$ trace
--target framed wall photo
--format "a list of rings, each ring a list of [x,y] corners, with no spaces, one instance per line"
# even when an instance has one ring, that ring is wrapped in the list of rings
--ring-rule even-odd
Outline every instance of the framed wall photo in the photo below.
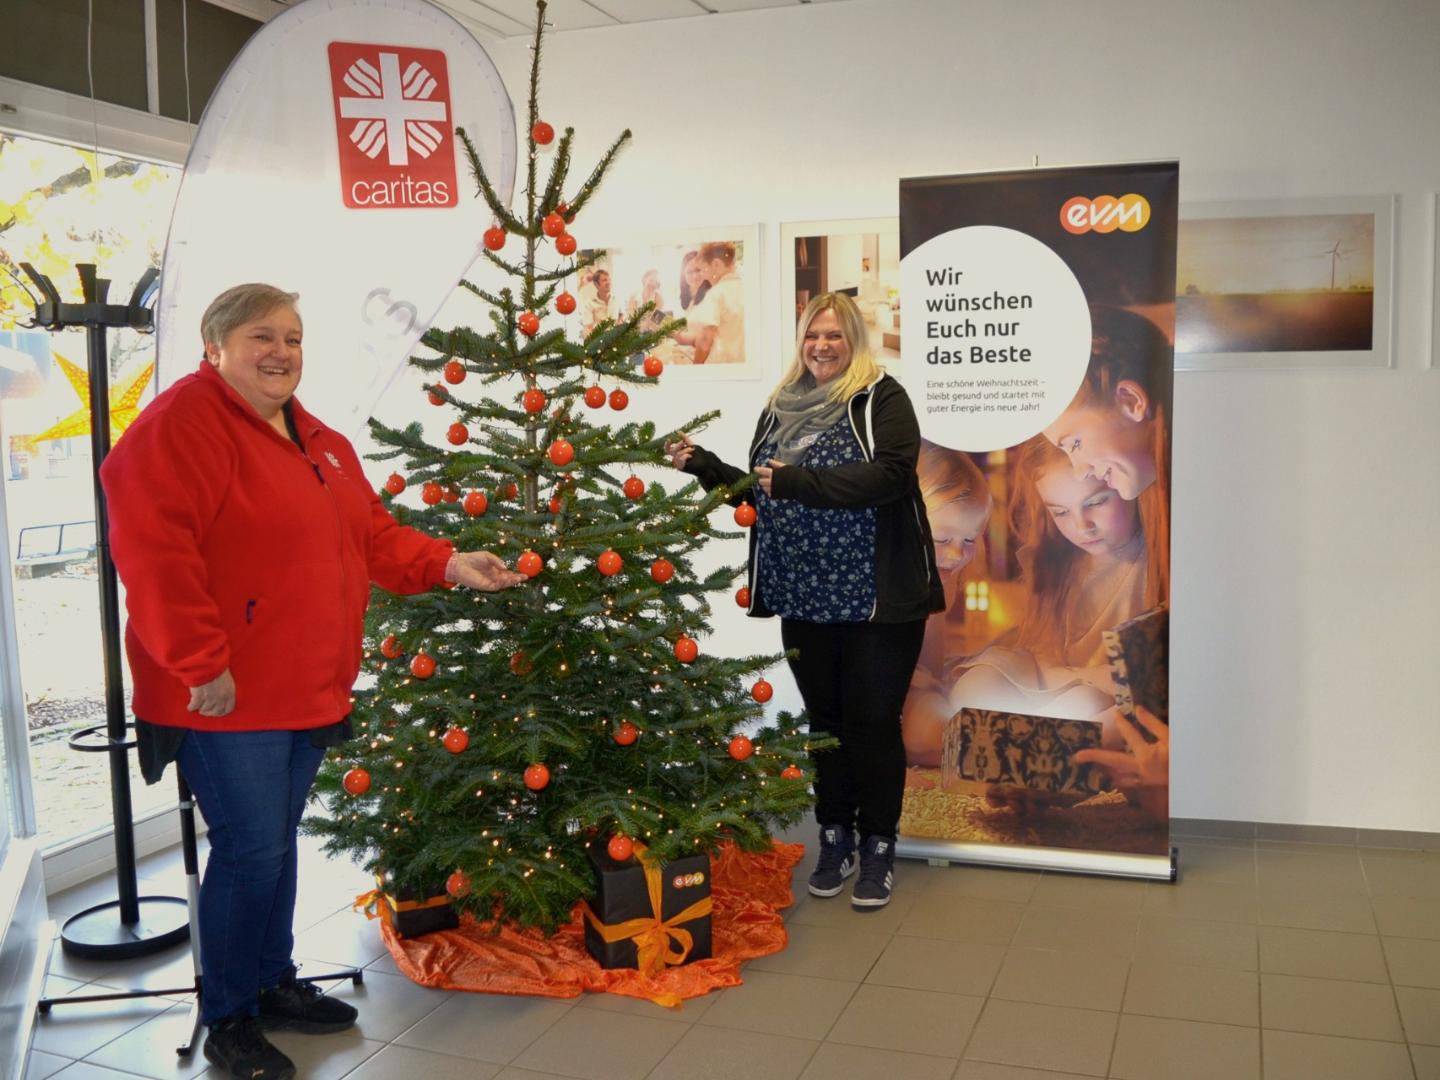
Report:
[[[762,258],[758,225],[664,231],[634,236],[603,247],[601,257],[580,273],[576,286],[577,310],[570,318],[582,336],[603,320],[627,317],[649,301],[656,305],[646,320],[657,328],[672,319],[685,319],[688,324],[650,351],[665,362],[667,375],[704,380],[755,379],[761,375],[760,331],[763,318],[761,290]]]
[[[1175,364],[1178,370],[1236,370],[1323,367],[1389,367],[1392,362],[1394,196],[1367,196],[1192,204],[1181,206],[1177,251]]]
[[[780,243],[782,301],[780,323],[782,359],[788,360],[794,354],[798,316],[812,297],[827,291],[844,292],[856,300],[869,330],[872,352],[886,368],[899,377],[900,345],[900,310],[899,221],[892,217],[782,223]]]

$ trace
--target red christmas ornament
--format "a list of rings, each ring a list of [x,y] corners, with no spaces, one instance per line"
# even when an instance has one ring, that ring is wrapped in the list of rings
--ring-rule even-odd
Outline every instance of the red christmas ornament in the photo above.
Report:
[[[617,388],[609,394],[609,403],[612,409],[616,411],[622,411],[628,406],[629,400],[628,395],[623,389]]]
[[[344,789],[350,794],[356,796],[365,794],[371,786],[371,776],[365,768],[356,766],[345,773],[342,781]]]
[[[617,862],[624,862],[629,860],[633,853],[633,841],[628,837],[621,834],[615,834],[609,841],[607,845],[607,852],[610,858]]]
[[[748,610],[751,604],[751,593],[749,587],[740,587],[735,594],[735,601],[737,605]]]
[[[501,498],[513,500],[518,497],[518,488],[516,484],[512,482],[501,487],[497,493]]]
[[[698,656],[698,643],[687,636],[681,636],[674,644],[674,654],[679,661],[687,664],[693,662]]]
[[[534,578],[542,571],[544,564],[543,559],[534,550],[526,550],[518,557],[515,568],[529,578]]]
[[[563,505],[561,499],[557,496],[550,498],[548,505],[549,509],[552,514],[558,514],[562,511]]]
[[[801,769],[793,765],[785,767],[781,772],[780,776],[785,779],[790,780],[803,779],[803,773]]]
[[[495,225],[485,231],[483,235],[483,241],[486,248],[491,251],[498,251],[502,249],[506,241],[507,233],[502,227]]]
[[[773,696],[773,686],[763,678],[756,681],[753,685],[750,692],[753,699],[757,702],[762,704],[768,702]]]
[[[384,489],[389,493],[393,495],[399,495],[404,491],[407,485],[404,477],[397,473],[392,473],[387,479],[384,484]]]
[[[443,488],[437,483],[433,481],[427,481],[422,487],[421,496],[423,502],[427,505],[436,505],[442,501],[443,497]]]
[[[463,382],[467,375],[467,371],[463,363],[452,359],[446,363],[442,371],[445,381],[451,384],[458,384]]]
[[[548,449],[548,457],[555,466],[562,467],[569,464],[574,458],[574,447],[569,441],[562,438],[554,440]]]
[[[562,292],[555,299],[554,305],[557,312],[563,315],[568,315],[574,312],[576,308],[576,298],[567,292]]]
[[[539,145],[547,145],[553,141],[555,134],[553,126],[546,121],[537,121],[532,128],[531,134],[533,141]]]
[[[737,761],[743,761],[747,759],[753,754],[754,746],[751,740],[743,735],[737,735],[730,740],[728,747],[728,754]]]
[[[509,666],[513,674],[522,677],[533,671],[533,664],[523,650],[518,650],[511,655]]]
[[[457,422],[451,425],[447,431],[447,440],[453,445],[464,445],[469,439],[469,434],[468,429],[463,423]]]
[[[620,723],[613,735],[614,741],[621,746],[629,746],[634,744],[639,736],[639,729],[631,722],[627,720]]]
[[[664,366],[663,361],[657,356],[651,355],[646,357],[643,363],[643,370],[646,375],[654,377],[658,376],[662,373]]]
[[[597,409],[603,406],[606,401],[606,395],[602,387],[597,384],[586,389],[584,396],[584,401],[587,406],[593,409]]]
[[[517,326],[520,331],[527,336],[533,336],[538,332],[540,325],[540,320],[538,315],[534,312],[530,311],[525,311],[517,318]]]
[[[527,767],[523,775],[525,785],[532,791],[539,791],[545,788],[550,780],[550,772],[547,766],[541,763],[535,763]]]
[[[570,213],[568,205],[566,202],[562,201],[555,206],[556,211],[569,220],[572,216]]]
[[[675,571],[673,563],[663,557],[655,559],[650,568],[650,575],[655,582],[664,584],[673,578]]]
[[[442,740],[445,749],[453,754],[458,754],[462,752],[468,747],[469,741],[468,733],[459,727],[451,727],[445,733]]]
[[[536,388],[532,388],[525,391],[522,397],[522,406],[527,413],[536,414],[542,412],[548,403],[548,398],[544,392]]]
[[[454,503],[459,501],[461,496],[458,488],[451,486],[445,486],[443,489],[443,501],[447,503]]]
[[[420,679],[428,679],[433,675],[436,669],[436,661],[428,655],[422,652],[416,655],[411,661],[410,668],[412,675]]]
[[[446,883],[446,890],[449,895],[458,899],[469,894],[472,884],[467,874],[462,870],[457,869],[448,876]]]
[[[464,498],[462,506],[465,512],[471,516],[480,516],[484,514],[488,506],[488,500],[485,493],[477,490],[469,492]]]
[[[563,256],[569,256],[574,254],[577,248],[577,242],[573,236],[567,232],[563,232],[555,238],[555,246],[557,253]]]
[[[565,231],[565,221],[562,215],[557,212],[551,212],[542,219],[542,231],[548,237],[555,238]]]
[[[399,657],[403,654],[403,650],[395,634],[390,634],[383,639],[380,646],[380,650],[383,656],[389,659],[394,659]]]
[[[613,576],[623,568],[623,561],[620,555],[613,550],[607,549],[596,559],[596,567],[603,576]]]
[[[736,524],[742,527],[749,527],[755,524],[757,516],[754,506],[747,502],[738,506],[734,512],[734,520]]]
[[[428,398],[431,404],[435,406],[441,406],[445,404],[447,399],[439,394],[435,390],[430,390],[428,394]]]
[[[632,476],[623,482],[622,488],[623,492],[629,499],[636,500],[642,497],[645,491],[645,483],[637,477]]]

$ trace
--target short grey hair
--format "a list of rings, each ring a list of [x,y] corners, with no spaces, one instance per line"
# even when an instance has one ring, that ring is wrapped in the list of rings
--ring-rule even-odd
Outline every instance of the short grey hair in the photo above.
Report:
[[[290,307],[299,319],[298,303],[299,293],[285,291],[266,283],[248,283],[231,287],[217,296],[206,309],[201,320],[202,346],[213,344],[220,345],[233,330],[280,307]]]

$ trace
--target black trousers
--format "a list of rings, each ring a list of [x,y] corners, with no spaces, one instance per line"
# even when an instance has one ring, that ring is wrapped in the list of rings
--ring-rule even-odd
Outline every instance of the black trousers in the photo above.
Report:
[[[816,816],[820,826],[856,826],[861,837],[878,836],[894,840],[902,804],[906,762],[901,730],[901,711],[923,642],[925,620],[903,623],[815,623],[782,618],[782,641],[786,650],[798,650],[798,655],[789,661],[808,714],[811,733],[836,736],[841,745],[828,751],[812,753],[815,768]]]

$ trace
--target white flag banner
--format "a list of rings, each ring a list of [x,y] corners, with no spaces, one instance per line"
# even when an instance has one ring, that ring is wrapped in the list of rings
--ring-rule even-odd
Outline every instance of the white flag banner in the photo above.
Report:
[[[212,299],[231,285],[259,280],[299,294],[305,329],[305,368],[299,396],[308,409],[348,436],[361,430],[372,408],[477,255],[492,215],[476,191],[456,126],[465,128],[501,200],[510,202],[516,167],[515,119],[510,98],[492,62],[474,37],[452,17],[426,0],[304,0],[266,23],[232,62],[207,106],[186,164],[166,246],[157,314],[158,384],[163,388],[194,369],[201,358],[200,317]]]

